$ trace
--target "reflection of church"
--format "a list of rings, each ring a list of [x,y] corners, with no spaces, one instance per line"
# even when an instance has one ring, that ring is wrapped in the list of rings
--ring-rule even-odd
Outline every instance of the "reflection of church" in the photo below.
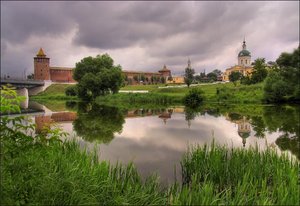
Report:
[[[251,125],[245,116],[244,116],[241,118],[237,120],[234,120],[229,117],[229,115],[227,115],[226,119],[232,122],[233,122],[238,125],[238,134],[242,139],[243,147],[245,147],[246,141],[247,138],[250,137],[251,129]]]
[[[246,141],[246,137],[247,139],[250,135],[251,130],[251,126],[249,122],[246,118],[247,117],[243,116],[243,119],[238,122],[238,134],[242,139],[243,147],[245,147]]]

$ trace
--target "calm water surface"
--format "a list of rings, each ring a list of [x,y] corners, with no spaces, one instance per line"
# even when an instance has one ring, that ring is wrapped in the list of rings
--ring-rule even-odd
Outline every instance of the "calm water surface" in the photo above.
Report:
[[[174,172],[176,167],[177,179],[180,179],[180,161],[184,153],[190,145],[210,143],[214,140],[218,144],[226,144],[230,146],[246,148],[257,145],[263,150],[268,146],[276,149],[280,152],[287,152],[299,159],[299,106],[286,106],[282,107],[251,105],[204,106],[195,110],[180,106],[160,109],[140,109],[123,110],[113,107],[76,103],[65,102],[41,105],[35,102],[30,102],[30,108],[39,112],[28,114],[37,125],[36,132],[40,132],[41,128],[51,122],[56,122],[62,129],[70,134],[68,138],[78,140],[79,144],[92,150],[96,147],[101,160],[106,160],[114,164],[118,162],[123,163],[133,162],[143,177],[156,173],[160,176],[162,182],[169,183],[175,179]]]

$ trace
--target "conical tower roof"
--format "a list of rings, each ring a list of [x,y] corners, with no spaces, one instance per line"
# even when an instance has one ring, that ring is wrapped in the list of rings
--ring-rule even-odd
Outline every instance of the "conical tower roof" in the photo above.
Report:
[[[42,48],[40,48],[37,54],[38,57],[46,57],[46,56]]]

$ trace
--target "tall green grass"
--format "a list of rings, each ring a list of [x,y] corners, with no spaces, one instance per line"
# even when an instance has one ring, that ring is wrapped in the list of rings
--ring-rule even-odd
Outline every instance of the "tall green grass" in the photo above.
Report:
[[[96,102],[99,103],[103,103],[107,104],[116,105],[127,103],[131,105],[134,104],[165,104],[182,103],[182,98],[178,97],[171,96],[153,93],[130,93],[126,94],[122,93],[118,93],[118,94],[109,95],[97,97]]]
[[[10,162],[5,162],[1,167],[1,174],[3,178],[1,185],[1,205],[21,205],[26,204],[37,205],[93,205],[97,204],[106,205],[146,205],[153,204],[160,205],[165,204],[166,198],[159,185],[158,181],[153,177],[143,182],[137,172],[132,163],[127,166],[118,165],[111,167],[108,162],[99,161],[96,154],[92,155],[80,150],[77,142],[67,142],[63,144],[53,144],[49,147],[35,146],[23,151],[23,153],[16,157]]]
[[[182,163],[183,186],[174,185],[171,194],[173,204],[188,205],[208,205],[212,204],[225,205],[295,205],[299,205],[299,186],[298,182],[299,168],[299,164],[296,160],[292,160],[286,155],[279,156],[274,150],[270,149],[260,152],[258,146],[246,150],[241,148],[233,149],[228,149],[228,147],[213,144],[210,146],[195,146],[190,148],[183,158]]]
[[[110,205],[207,205],[215,204],[234,205],[299,205],[299,189],[298,180],[299,164],[284,155],[280,156],[270,149],[260,152],[258,148],[242,149],[229,149],[224,146],[195,146],[189,149],[182,159],[182,166],[183,184],[176,183],[164,189],[160,186],[158,179],[153,176],[143,181],[132,163],[126,166],[117,165],[113,166],[106,162],[98,160],[96,153],[91,154],[81,150],[76,142],[66,142],[61,144],[57,143],[46,146],[37,145],[24,150],[10,161],[3,162],[1,166],[2,181],[1,186],[1,204],[6,205],[19,205],[28,204],[51,205],[89,205],[93,204]]]

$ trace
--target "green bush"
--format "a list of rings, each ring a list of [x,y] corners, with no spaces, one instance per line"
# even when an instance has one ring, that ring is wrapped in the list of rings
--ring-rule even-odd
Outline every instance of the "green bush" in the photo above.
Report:
[[[77,86],[75,85],[73,86],[67,87],[65,91],[65,94],[68,96],[77,96],[78,92],[77,90]]]
[[[203,102],[204,98],[203,94],[205,93],[200,89],[196,88],[192,88],[184,98],[184,102],[185,106],[191,107],[194,108],[192,107],[197,107]]]

